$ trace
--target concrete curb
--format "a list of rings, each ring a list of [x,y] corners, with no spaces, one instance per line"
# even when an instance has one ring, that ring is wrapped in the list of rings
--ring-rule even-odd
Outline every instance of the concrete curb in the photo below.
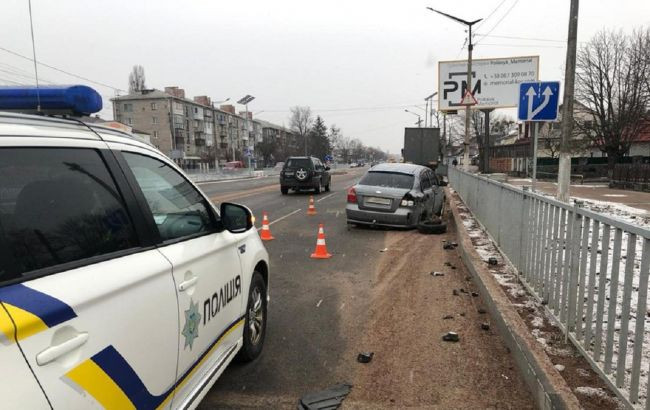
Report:
[[[458,242],[461,256],[479,289],[497,329],[504,340],[514,358],[520,372],[531,391],[539,409],[581,409],[579,401],[554,366],[541,345],[537,342],[497,281],[478,254],[460,217],[456,203],[455,195],[450,195],[448,190],[447,195],[449,199],[454,224],[458,233]]]

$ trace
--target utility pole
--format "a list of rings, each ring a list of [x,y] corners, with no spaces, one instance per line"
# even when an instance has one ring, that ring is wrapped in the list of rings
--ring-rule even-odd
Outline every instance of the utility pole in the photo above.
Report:
[[[490,158],[490,114],[494,109],[482,109],[481,111],[483,112],[485,117],[484,126],[484,150],[482,154],[483,156],[483,168],[482,172],[486,173],[490,173],[490,168],[489,164]]]
[[[429,101],[427,100],[425,100],[425,128],[426,128],[428,124],[427,124],[429,109]]]
[[[447,140],[446,115],[447,115],[446,111],[444,112],[443,113],[443,136],[442,140],[443,142],[441,152],[441,163],[445,163],[447,155],[446,156],[447,152],[448,145]]]
[[[467,88],[466,92],[472,93],[472,86],[471,82],[472,74],[472,53],[473,49],[472,34],[472,26],[483,19],[480,19],[470,22],[448,14],[441,12],[430,7],[427,7],[427,9],[445,16],[462,24],[468,26],[468,50],[467,73]],[[464,170],[468,170],[470,165],[469,155],[470,135],[470,113],[471,109],[469,105],[466,106],[465,125],[464,153],[463,166]]]
[[[570,141],[573,129],[573,115],[576,61],[577,35],[579,0],[571,0],[567,46],[564,92],[563,100],[561,130],[561,142],[559,156],[558,183],[557,188],[557,199],[564,202],[569,202],[570,198],[570,191],[569,193],[571,166]]]
[[[469,146],[470,144],[470,138],[471,106],[467,105],[465,108],[465,127],[464,150],[464,156],[463,160],[464,168],[467,172],[469,170],[470,160]],[[468,48],[467,77],[467,90],[471,95],[472,89],[472,53],[473,49],[472,36],[472,25],[469,25]],[[477,139],[481,137],[477,135]]]
[[[433,127],[433,97],[435,97],[438,93],[439,92],[435,92],[429,96],[425,98],[425,101],[427,101],[429,109],[428,116],[429,114],[429,127]],[[425,111],[425,128],[426,126],[426,113]]]
[[[251,143],[250,139],[251,139],[249,127],[250,127],[249,118],[248,104],[256,98],[250,95],[246,95],[237,102],[237,103],[245,106],[245,128],[247,145]],[[244,152],[247,152],[249,171],[252,175],[252,161],[251,159],[252,153],[250,149],[250,145],[245,147]],[[254,140],[253,145],[254,147]]]

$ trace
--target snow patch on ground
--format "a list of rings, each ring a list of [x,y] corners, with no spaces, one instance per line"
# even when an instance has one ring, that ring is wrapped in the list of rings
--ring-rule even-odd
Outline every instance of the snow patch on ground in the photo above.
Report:
[[[609,397],[608,393],[604,390],[600,388],[596,388],[585,386],[580,386],[582,387],[577,387],[574,391],[576,392],[575,393],[584,395],[589,396],[594,396],[602,398],[609,398]]]
[[[544,319],[540,316],[535,316],[531,321],[531,325],[536,328],[539,328],[544,326]]]

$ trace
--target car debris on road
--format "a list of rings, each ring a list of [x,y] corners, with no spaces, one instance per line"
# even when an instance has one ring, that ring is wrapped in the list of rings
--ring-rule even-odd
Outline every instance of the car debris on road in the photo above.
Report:
[[[357,357],[357,361],[360,363],[369,363],[372,359],[374,355],[374,352],[360,352]]]
[[[455,332],[450,331],[444,335],[443,335],[442,339],[443,341],[452,342],[458,342],[459,340],[459,335]]]
[[[318,392],[306,394],[298,401],[298,410],[315,410],[336,409],[340,407],[343,401],[351,391],[352,385],[350,384],[345,383],[333,386],[325,390]]]

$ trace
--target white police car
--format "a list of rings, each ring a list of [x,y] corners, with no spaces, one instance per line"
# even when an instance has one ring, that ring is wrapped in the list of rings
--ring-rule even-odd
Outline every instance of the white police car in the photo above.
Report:
[[[0,408],[49,408],[74,409],[101,407],[112,409],[194,408],[234,356],[250,361],[260,354],[265,335],[268,276],[268,255],[254,228],[250,210],[240,205],[222,203],[218,211],[172,162],[155,149],[120,131],[83,124],[75,120],[0,112],[0,362],[4,379],[0,386]],[[101,110],[101,97],[90,88],[79,86],[40,88],[41,108],[61,112],[68,110],[87,114]],[[0,88],[0,111],[14,108],[26,111],[36,106],[34,88]]]

